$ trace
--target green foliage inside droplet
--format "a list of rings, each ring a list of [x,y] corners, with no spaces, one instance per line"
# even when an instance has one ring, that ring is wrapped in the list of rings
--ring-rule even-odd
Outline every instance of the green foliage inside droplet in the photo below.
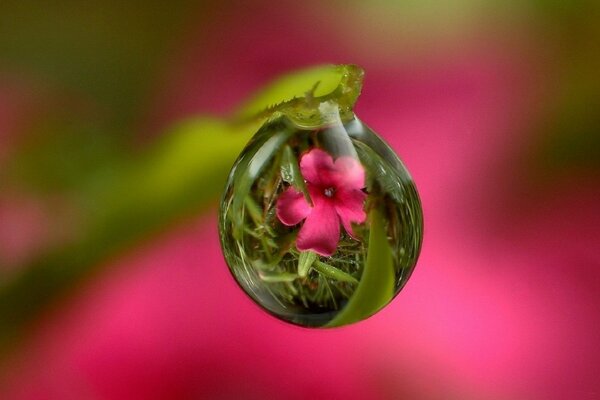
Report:
[[[276,309],[287,309],[291,314],[301,315],[308,310],[316,315],[333,311],[337,313],[351,297],[361,276],[365,252],[364,244],[344,233],[341,237],[338,251],[330,257],[322,257],[311,251],[299,252],[295,246],[297,228],[283,226],[277,219],[275,209],[277,199],[288,185],[304,191],[309,201],[305,183],[299,168],[299,158],[302,151],[314,145],[311,131],[302,131],[287,123],[276,120],[263,126],[234,167],[235,172],[225,196],[220,226],[221,236],[225,256],[241,286],[271,312]],[[300,319],[290,318],[290,322],[305,323]],[[314,325],[324,325],[322,321]]]
[[[300,172],[298,161],[293,151],[288,144],[284,149],[281,165],[281,171],[282,179],[293,186],[301,192],[302,192],[305,198],[309,204],[312,204],[305,182]]]
[[[348,123],[348,130],[358,123],[360,132],[346,131],[346,125],[326,125],[318,129],[301,129],[284,115],[263,125],[244,151],[233,169],[223,200],[220,216],[220,235],[225,257],[234,276],[242,288],[260,305],[279,318],[304,326],[321,327],[335,327],[357,322],[370,316],[387,304],[399,291],[412,272],[420,249],[422,228],[420,205],[412,181],[393,152],[367,128],[355,120]],[[336,251],[327,257],[311,251],[298,251],[296,242],[304,221],[291,226],[284,225],[277,215],[277,202],[281,195],[293,188],[309,202],[308,184],[299,165],[302,157],[317,148],[329,155],[353,151],[365,171],[366,199],[363,208],[369,215],[366,222],[352,225],[356,237],[351,237],[341,226]]]

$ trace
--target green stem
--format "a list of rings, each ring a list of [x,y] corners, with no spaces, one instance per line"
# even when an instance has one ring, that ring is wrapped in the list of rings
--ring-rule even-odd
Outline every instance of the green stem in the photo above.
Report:
[[[320,273],[325,276],[342,282],[346,282],[354,284],[359,284],[358,280],[351,275],[341,270],[320,261],[314,261],[313,268]]]

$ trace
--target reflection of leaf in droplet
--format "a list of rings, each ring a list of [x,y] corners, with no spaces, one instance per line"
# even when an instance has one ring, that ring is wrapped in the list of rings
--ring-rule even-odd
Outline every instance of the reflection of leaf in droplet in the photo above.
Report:
[[[296,280],[300,275],[286,272],[284,272],[274,274],[264,273],[260,272],[259,275],[262,280],[266,282],[273,283],[292,282]]]
[[[339,269],[317,260],[314,262],[313,267],[314,269],[326,277],[334,279],[338,281],[351,283],[356,284],[358,283],[357,279],[351,275]]]
[[[301,173],[299,166],[298,161],[293,151],[290,146],[285,146],[281,166],[282,178],[287,182],[293,185],[297,189],[304,194],[304,196],[308,203],[312,205],[312,202],[309,195],[304,178]]]
[[[402,183],[398,180],[396,176],[387,172],[383,167],[386,163],[379,155],[366,145],[356,140],[352,143],[354,143],[358,155],[367,173],[368,186],[371,190],[375,185],[379,185],[381,192],[389,194],[396,202],[401,202],[403,189]]]
[[[300,253],[298,260],[298,275],[301,277],[306,277],[308,271],[313,264],[317,257],[317,254],[311,251],[304,251]]]
[[[370,214],[370,229],[367,259],[361,279],[354,293],[344,308],[326,327],[335,327],[357,322],[372,315],[388,303],[394,297],[395,276],[392,253],[386,234],[385,222],[379,210],[373,209]]]
[[[238,171],[235,179],[233,185],[235,193],[232,201],[231,210],[231,214],[234,223],[233,228],[233,235],[237,240],[241,239],[241,234],[243,230],[243,215],[244,205],[254,182],[276,153],[283,143],[288,140],[293,131],[291,129],[283,130],[272,130],[268,124],[262,128],[263,134],[260,138],[265,142],[253,153],[246,153],[236,166]]]
[[[246,210],[247,210],[251,218],[257,227],[263,225],[262,211],[256,202],[250,196],[246,196],[245,201]]]

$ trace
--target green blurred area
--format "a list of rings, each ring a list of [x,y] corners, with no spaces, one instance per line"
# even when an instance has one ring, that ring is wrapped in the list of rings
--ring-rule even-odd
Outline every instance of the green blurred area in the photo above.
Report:
[[[131,121],[140,108],[143,98],[152,84],[152,79],[167,67],[170,56],[188,23],[187,16],[194,15],[194,24],[202,24],[202,15],[209,15],[192,2],[185,0],[170,1],[167,6],[162,1],[148,1],[144,2],[107,0],[103,1],[60,1],[47,3],[13,0],[3,0],[0,4],[0,61],[3,66],[36,78],[50,85],[73,92],[98,103],[103,110],[107,110],[107,118],[122,123]]]
[[[26,124],[17,135],[16,152],[9,164],[0,169],[0,190],[9,183],[34,193],[77,192],[83,186],[90,186],[90,180],[108,177],[130,157],[133,139],[140,134],[132,129],[146,105],[146,99],[173,59],[183,35],[190,24],[188,16],[195,15],[194,24],[202,23],[203,16],[209,16],[209,4],[175,0],[166,7],[163,2],[153,1],[142,3],[131,1],[63,1],[48,3],[8,0],[0,2],[0,77],[21,83],[20,89],[35,100],[37,107],[30,111]]]
[[[556,85],[556,92],[552,92],[552,101],[540,126],[540,140],[532,158],[532,167],[540,171],[543,175],[556,174],[562,175],[571,172],[597,175],[600,171],[600,102],[600,25],[600,2],[589,0],[566,2],[555,0],[537,0],[532,2],[540,27],[540,36],[551,50],[547,54],[549,64],[552,68],[548,81]]]

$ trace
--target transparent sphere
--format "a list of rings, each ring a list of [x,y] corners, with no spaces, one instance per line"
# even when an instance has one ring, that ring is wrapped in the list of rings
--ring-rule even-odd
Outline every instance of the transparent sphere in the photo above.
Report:
[[[298,126],[284,115],[264,124],[247,145],[232,168],[221,203],[219,229],[222,248],[228,266],[237,283],[260,307],[281,320],[306,327],[336,327],[360,321],[376,313],[397,295],[409,278],[415,266],[421,247],[423,227],[421,206],[415,186],[408,172],[397,156],[382,139],[357,118],[309,129]]]

